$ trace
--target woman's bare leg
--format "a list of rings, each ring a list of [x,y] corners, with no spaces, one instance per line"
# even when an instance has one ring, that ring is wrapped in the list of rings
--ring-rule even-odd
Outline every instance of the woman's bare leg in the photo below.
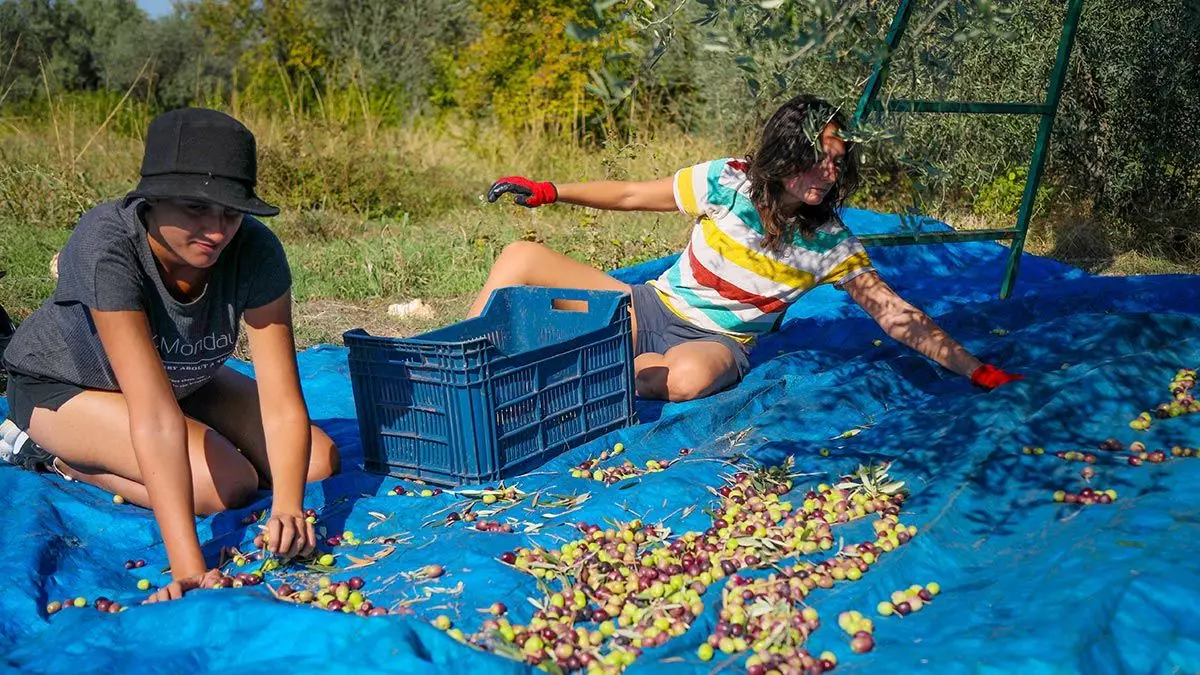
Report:
[[[270,489],[270,471],[257,386],[253,379],[226,366],[221,368],[213,379],[182,402],[182,408],[186,414],[209,425],[231,441],[253,465],[262,479],[261,488]],[[307,480],[311,482],[326,478],[340,471],[340,456],[336,445],[326,433],[315,425],[310,425],[311,440],[309,466]]]
[[[518,240],[506,246],[493,264],[488,278],[469,311],[468,318],[480,315],[492,294],[498,288],[523,285],[560,288],[574,288],[596,290],[613,290],[631,292],[630,286],[596,269],[540,244]],[[636,317],[634,317],[634,331],[636,336]]]
[[[32,439],[58,459],[56,466],[70,477],[121,496],[132,503],[146,507],[150,506],[131,439],[127,406],[124,397],[116,392],[85,391],[62,405],[57,412],[35,407],[31,420],[29,434]],[[232,443],[211,428],[194,419],[185,417],[188,450],[192,474],[195,513],[204,515],[243,506],[252,500],[258,488],[258,477],[252,464],[236,450]]]
[[[722,390],[737,381],[737,366],[729,347],[719,343],[702,341],[676,345],[665,354],[645,353],[638,356],[635,363],[637,393],[644,398],[679,401],[701,398]],[[506,246],[493,265],[487,281],[470,309],[468,317],[480,315],[494,290],[509,286],[524,285],[565,288],[577,288],[631,292],[630,286],[600,271],[542,245],[530,242],[515,242]],[[635,344],[637,332],[637,316],[631,311]]]
[[[737,381],[737,365],[729,346],[715,342],[697,341],[680,344],[668,349],[666,354],[646,353],[639,355],[635,360],[635,382],[638,395],[644,398],[678,402],[703,398],[720,391]]]

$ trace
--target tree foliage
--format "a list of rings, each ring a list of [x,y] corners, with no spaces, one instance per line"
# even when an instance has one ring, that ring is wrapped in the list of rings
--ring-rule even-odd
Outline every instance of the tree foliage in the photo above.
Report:
[[[549,126],[564,131],[593,130],[610,120],[606,99],[626,94],[619,90],[634,71],[635,64],[627,57],[634,34],[633,26],[620,17],[614,18],[578,0],[473,0],[473,8],[481,33],[455,55],[446,75],[448,99],[464,110],[490,112],[508,129],[519,130]],[[634,3],[630,0],[606,3],[628,11]]]
[[[478,31],[472,22],[468,0],[438,0],[383,2],[376,0],[310,0],[315,20],[322,30],[329,59],[328,76],[337,87],[363,87],[377,91],[390,91],[400,98],[406,111],[427,112],[431,110],[430,97],[438,81],[440,63],[451,46],[468,43]]]
[[[22,106],[60,91],[123,92],[128,89],[152,110],[189,104],[254,108],[268,114],[348,119],[333,110],[360,110],[359,117],[396,124],[412,114],[446,112],[494,120],[513,132],[535,130],[593,142],[627,139],[669,124],[691,133],[729,137],[733,146],[745,146],[757,125],[784,99],[800,91],[816,93],[852,111],[881,48],[896,3],[873,0],[183,0],[169,16],[152,21],[130,0],[6,0],[0,3],[0,95],[6,106]],[[1200,4],[1165,0],[1087,0],[1053,139],[1047,185],[1130,223],[1164,212],[1194,209],[1200,190]],[[1039,102],[1044,98],[1066,4],[1060,0],[919,0],[880,97]],[[1017,117],[900,114],[877,117],[856,131],[867,145],[867,173],[892,190],[911,186],[922,209],[944,201],[968,204],[984,214],[1004,209],[1021,190],[1036,131],[1032,120]]]

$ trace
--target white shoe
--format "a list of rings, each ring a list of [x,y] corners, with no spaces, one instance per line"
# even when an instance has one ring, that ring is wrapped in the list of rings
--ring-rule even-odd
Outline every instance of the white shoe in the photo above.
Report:
[[[34,471],[52,464],[54,457],[39,446],[22,430],[10,420],[6,419],[0,425],[0,459],[10,464]]]

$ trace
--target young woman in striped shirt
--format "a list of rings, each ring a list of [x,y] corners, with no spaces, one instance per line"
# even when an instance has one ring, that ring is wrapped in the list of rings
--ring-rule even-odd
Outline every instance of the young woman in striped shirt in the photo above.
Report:
[[[555,202],[620,211],[681,211],[695,220],[690,240],[677,262],[656,280],[632,286],[539,244],[518,241],[504,248],[468,315],[478,316],[496,288],[518,285],[619,290],[631,293],[637,392],[644,398],[684,401],[708,396],[739,382],[749,369],[748,350],[756,337],[775,329],[789,306],[814,287],[828,283],[846,291],[892,337],[986,390],[1022,377],[980,362],[934,323],[929,316],[901,298],[878,275],[861,243],[841,222],[836,213],[857,186],[857,148],[839,136],[848,127],[842,115],[827,103],[809,95],[800,95],[781,106],[766,124],[757,150],[746,159],[718,159],[679,170],[673,177],[644,182],[604,181],[557,185],[516,176],[499,179],[488,192],[489,203],[510,192],[521,206],[536,207]]]

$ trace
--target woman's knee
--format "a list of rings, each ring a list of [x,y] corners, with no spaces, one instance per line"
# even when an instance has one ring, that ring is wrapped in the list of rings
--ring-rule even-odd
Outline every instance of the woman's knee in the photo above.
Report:
[[[540,256],[550,249],[544,245],[536,242],[518,240],[506,244],[502,250],[498,260],[506,260],[512,262],[527,262],[534,261]]]
[[[672,366],[668,370],[666,384],[667,399],[673,402],[680,402],[694,400],[706,396],[715,381],[715,377],[707,369],[701,368],[695,364],[685,363]]]
[[[733,378],[731,364],[715,363],[694,358],[667,358],[665,390],[667,400],[674,402],[689,401],[705,397],[714,393]]]
[[[335,442],[321,429],[313,424],[311,433],[312,439],[309,467],[307,475],[307,482],[313,482],[325,479],[340,472],[340,452]]]
[[[492,267],[492,274],[498,274],[506,277],[519,276],[537,265],[539,259],[543,257],[549,249],[543,245],[535,242],[521,241],[516,241],[508,244],[504,247]]]
[[[657,361],[636,365],[635,387],[638,395],[643,398],[679,402],[688,401],[703,397],[708,394],[716,381],[711,369],[705,364],[696,363],[694,359],[665,359],[658,355]]]

